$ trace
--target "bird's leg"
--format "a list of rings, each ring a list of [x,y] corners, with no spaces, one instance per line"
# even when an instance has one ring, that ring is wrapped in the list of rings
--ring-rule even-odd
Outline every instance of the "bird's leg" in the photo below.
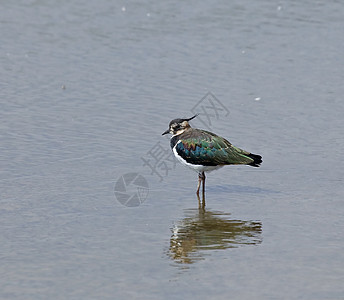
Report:
[[[199,176],[198,180],[198,184],[196,193],[199,199],[199,191],[202,179],[202,174],[200,173],[197,175]]]
[[[202,181],[203,183],[202,190],[203,202],[205,199],[205,181],[206,177],[204,172],[202,172]]]
[[[206,177],[204,172],[201,173],[198,173],[198,184],[196,193],[198,200],[199,204],[199,208],[205,209],[205,179]],[[201,184],[201,182],[203,183],[202,190],[202,203],[200,200],[199,192]]]
[[[199,209],[202,208],[201,203],[203,204],[203,202],[201,202],[199,194],[196,193],[198,201]]]

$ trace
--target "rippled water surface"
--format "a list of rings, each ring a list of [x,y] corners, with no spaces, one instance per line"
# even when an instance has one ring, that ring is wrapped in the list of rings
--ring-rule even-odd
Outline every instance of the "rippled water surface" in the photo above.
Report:
[[[0,13],[0,135],[0,254],[1,260],[0,299],[344,299],[344,203],[342,151],[344,146],[343,53],[344,4],[340,1],[249,1],[157,2],[101,2],[20,0],[2,2]],[[171,155],[168,138],[162,135],[171,119],[199,114],[191,126],[207,129],[227,138],[235,145],[263,156],[262,167],[228,166],[207,175],[206,208],[200,207],[196,196],[197,174],[177,164]]]

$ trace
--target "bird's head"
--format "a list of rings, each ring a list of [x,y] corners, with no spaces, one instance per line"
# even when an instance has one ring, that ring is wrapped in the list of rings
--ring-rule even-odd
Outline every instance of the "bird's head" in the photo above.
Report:
[[[166,130],[162,135],[168,134],[169,133],[173,135],[173,136],[181,134],[186,130],[189,128],[191,128],[188,122],[198,116],[198,114],[197,114],[193,116],[193,117],[185,119],[176,119],[172,120],[169,124],[169,129]]]

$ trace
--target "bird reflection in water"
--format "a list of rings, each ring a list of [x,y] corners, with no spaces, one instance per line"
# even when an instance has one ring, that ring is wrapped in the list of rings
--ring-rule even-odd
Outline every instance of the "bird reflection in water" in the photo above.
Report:
[[[260,221],[248,221],[229,219],[230,213],[226,213],[219,211],[206,210],[202,205],[197,209],[189,209],[185,210],[185,217],[177,224],[173,226],[168,255],[176,262],[182,264],[191,264],[199,260],[204,259],[205,255],[210,254],[210,250],[217,250],[222,249],[235,248],[246,245],[256,245],[262,242],[261,234],[262,232],[262,225]]]

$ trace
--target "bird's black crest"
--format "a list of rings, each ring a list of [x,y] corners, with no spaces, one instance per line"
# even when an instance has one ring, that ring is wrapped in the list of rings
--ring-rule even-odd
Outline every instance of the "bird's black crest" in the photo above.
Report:
[[[179,124],[180,123],[181,123],[185,121],[189,121],[193,119],[199,115],[200,114],[198,114],[194,115],[194,116],[190,118],[186,118],[182,119],[180,118],[172,120],[169,125],[170,126],[175,123]]]

